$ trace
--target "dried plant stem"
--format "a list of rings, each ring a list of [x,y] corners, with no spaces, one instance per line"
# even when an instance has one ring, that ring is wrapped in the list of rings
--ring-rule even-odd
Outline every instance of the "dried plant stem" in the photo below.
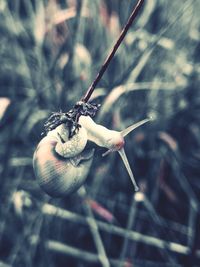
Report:
[[[135,194],[132,199],[132,201],[129,214],[127,223],[126,228],[127,230],[131,231],[135,222],[137,210],[137,201],[135,201]],[[120,255],[120,263],[119,267],[123,267],[124,266],[125,258],[126,260],[126,255],[128,248],[129,241],[130,241],[128,237],[128,233],[127,231],[127,235],[124,236],[124,239],[121,252]]]
[[[87,222],[91,232],[98,254],[99,262],[100,262],[102,267],[110,267],[110,264],[105,250],[104,245],[99,232],[99,228],[97,224],[91,208],[87,202],[86,200],[84,203],[85,204],[83,207],[88,218]],[[87,199],[87,194],[86,190],[84,186],[83,186],[78,190],[79,195],[85,199]]]
[[[51,252],[59,254],[68,255],[74,258],[77,258],[91,264],[98,264],[99,260],[97,255],[93,252],[86,251],[73,246],[61,243],[56,240],[49,239],[47,240],[46,240],[44,244],[46,249],[47,249]],[[111,261],[112,266],[119,267],[120,267],[121,262],[117,259],[110,258],[110,263]],[[35,235],[31,236],[32,242],[32,243],[36,244],[40,242],[40,237],[38,236],[33,236]],[[134,266],[144,266],[144,264],[142,260],[136,259],[138,260],[134,260]],[[145,264],[145,266],[154,266],[152,261],[148,261],[148,265]],[[161,266],[172,267],[171,263],[169,264],[167,263]],[[125,261],[123,266],[133,266],[132,264],[130,265]],[[180,265],[175,263],[174,262],[173,267],[180,267]],[[6,265],[4,266],[7,267],[11,267],[10,265]]]
[[[142,243],[159,248],[160,249],[166,249],[166,248],[170,251],[185,255],[186,255],[190,252],[190,248],[184,245],[177,243],[169,241],[166,241],[156,237],[152,236],[150,236],[131,230],[124,229],[120,227],[96,220],[97,225],[100,230],[102,231],[109,232],[107,233],[118,235],[116,236],[128,237],[129,240],[133,240],[133,241]],[[41,208],[41,210],[43,214],[52,216],[56,216],[65,220],[69,220],[69,221],[86,225],[88,224],[88,220],[90,220],[90,217],[86,216],[85,217],[76,213],[66,210],[57,207],[46,203]]]
[[[121,33],[117,41],[111,51],[107,57],[100,70],[95,79],[90,86],[87,91],[85,95],[82,100],[85,102],[88,102],[96,86],[102,77],[108,66],[110,62],[114,56],[118,48],[122,42],[128,30],[137,16],[140,9],[144,1],[145,0],[138,0],[138,1],[129,18],[127,23],[121,32]]]

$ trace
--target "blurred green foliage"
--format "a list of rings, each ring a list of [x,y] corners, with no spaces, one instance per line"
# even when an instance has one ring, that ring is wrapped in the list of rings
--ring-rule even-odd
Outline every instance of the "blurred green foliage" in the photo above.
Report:
[[[77,223],[62,220],[59,216],[52,216],[43,210],[47,202],[53,205],[87,217],[84,206],[91,208],[97,220],[106,221],[107,217],[99,213],[99,205],[87,206],[87,199],[91,199],[111,213],[114,219],[111,224],[130,230],[167,241],[175,242],[189,248],[189,253],[183,254],[172,251],[167,246],[162,249],[144,242],[129,241],[128,245],[124,245],[125,236],[117,236],[110,232],[100,232],[108,259],[112,262],[111,266],[120,266],[119,261],[125,266],[195,266],[199,260],[196,253],[200,251],[199,228],[199,213],[198,208],[200,192],[200,141],[199,54],[199,21],[200,1],[180,1],[148,0],[130,30],[94,93],[93,100],[102,105],[95,120],[111,129],[121,129],[149,115],[156,117],[155,121],[139,129],[127,139],[126,149],[134,173],[146,200],[132,202],[133,194],[132,186],[118,156],[114,154],[106,158],[101,157],[103,150],[98,149],[86,185],[88,196],[81,196],[76,193],[64,199],[51,199],[37,186],[32,167],[32,155],[41,137],[44,122],[52,111],[67,111],[82,97],[98,72],[137,1],[121,0],[26,0],[1,0],[0,5],[0,106],[0,182],[0,261],[10,266],[22,267],[41,266],[100,266],[98,262],[87,260],[86,254],[82,255],[63,250],[55,243],[48,243],[48,240],[58,241],[73,247],[96,253],[96,248],[88,227],[77,218]],[[130,229],[125,222],[133,216],[130,209],[135,204],[136,218]],[[104,263],[100,261],[102,266],[109,266]],[[122,252],[125,246],[125,257]],[[117,264],[110,259],[118,260]]]

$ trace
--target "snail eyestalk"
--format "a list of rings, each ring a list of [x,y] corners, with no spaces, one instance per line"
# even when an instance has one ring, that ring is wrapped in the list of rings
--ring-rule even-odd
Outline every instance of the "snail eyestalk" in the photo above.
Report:
[[[128,127],[122,131],[121,132],[122,136],[125,137],[127,135],[132,131],[144,124],[152,120],[152,118],[147,118],[134,124]]]
[[[134,187],[135,191],[138,191],[139,189],[139,187],[137,185],[133,174],[128,161],[124,148],[120,148],[122,149],[118,150],[119,154],[120,155],[125,166],[128,172]]]

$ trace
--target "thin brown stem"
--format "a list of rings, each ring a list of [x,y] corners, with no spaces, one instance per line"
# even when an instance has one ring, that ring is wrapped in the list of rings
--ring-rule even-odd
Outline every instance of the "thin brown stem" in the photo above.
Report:
[[[107,57],[100,70],[95,79],[90,86],[87,91],[85,95],[81,101],[88,102],[96,86],[102,77],[108,66],[110,62],[114,56],[118,48],[122,42],[128,30],[137,16],[140,9],[144,1],[145,0],[138,0],[138,1],[131,14],[129,18],[127,23],[122,30],[120,35],[118,39],[113,47],[111,51]]]

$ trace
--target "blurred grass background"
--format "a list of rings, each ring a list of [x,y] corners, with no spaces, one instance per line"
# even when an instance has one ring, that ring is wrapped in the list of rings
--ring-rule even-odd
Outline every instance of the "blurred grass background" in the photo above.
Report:
[[[199,50],[200,44],[199,20],[200,2],[196,0],[180,1],[146,0],[142,10],[91,98],[102,106],[95,120],[111,129],[119,130],[152,114],[156,119],[152,122],[138,129],[126,139],[126,149],[131,166],[141,190],[138,194],[133,194],[133,188],[125,169],[118,155],[114,153],[105,158],[101,157],[103,150],[96,151],[94,161],[86,184],[80,191],[62,199],[52,199],[42,192],[35,179],[32,167],[32,155],[40,139],[44,121],[52,111],[68,111],[83,95],[93,80],[133,9],[137,1],[123,0],[0,0],[0,151],[0,267],[30,267],[41,266],[58,267],[109,266],[131,267],[158,266],[200,266],[200,217],[199,213],[200,187],[200,98],[199,90],[200,56]]]

